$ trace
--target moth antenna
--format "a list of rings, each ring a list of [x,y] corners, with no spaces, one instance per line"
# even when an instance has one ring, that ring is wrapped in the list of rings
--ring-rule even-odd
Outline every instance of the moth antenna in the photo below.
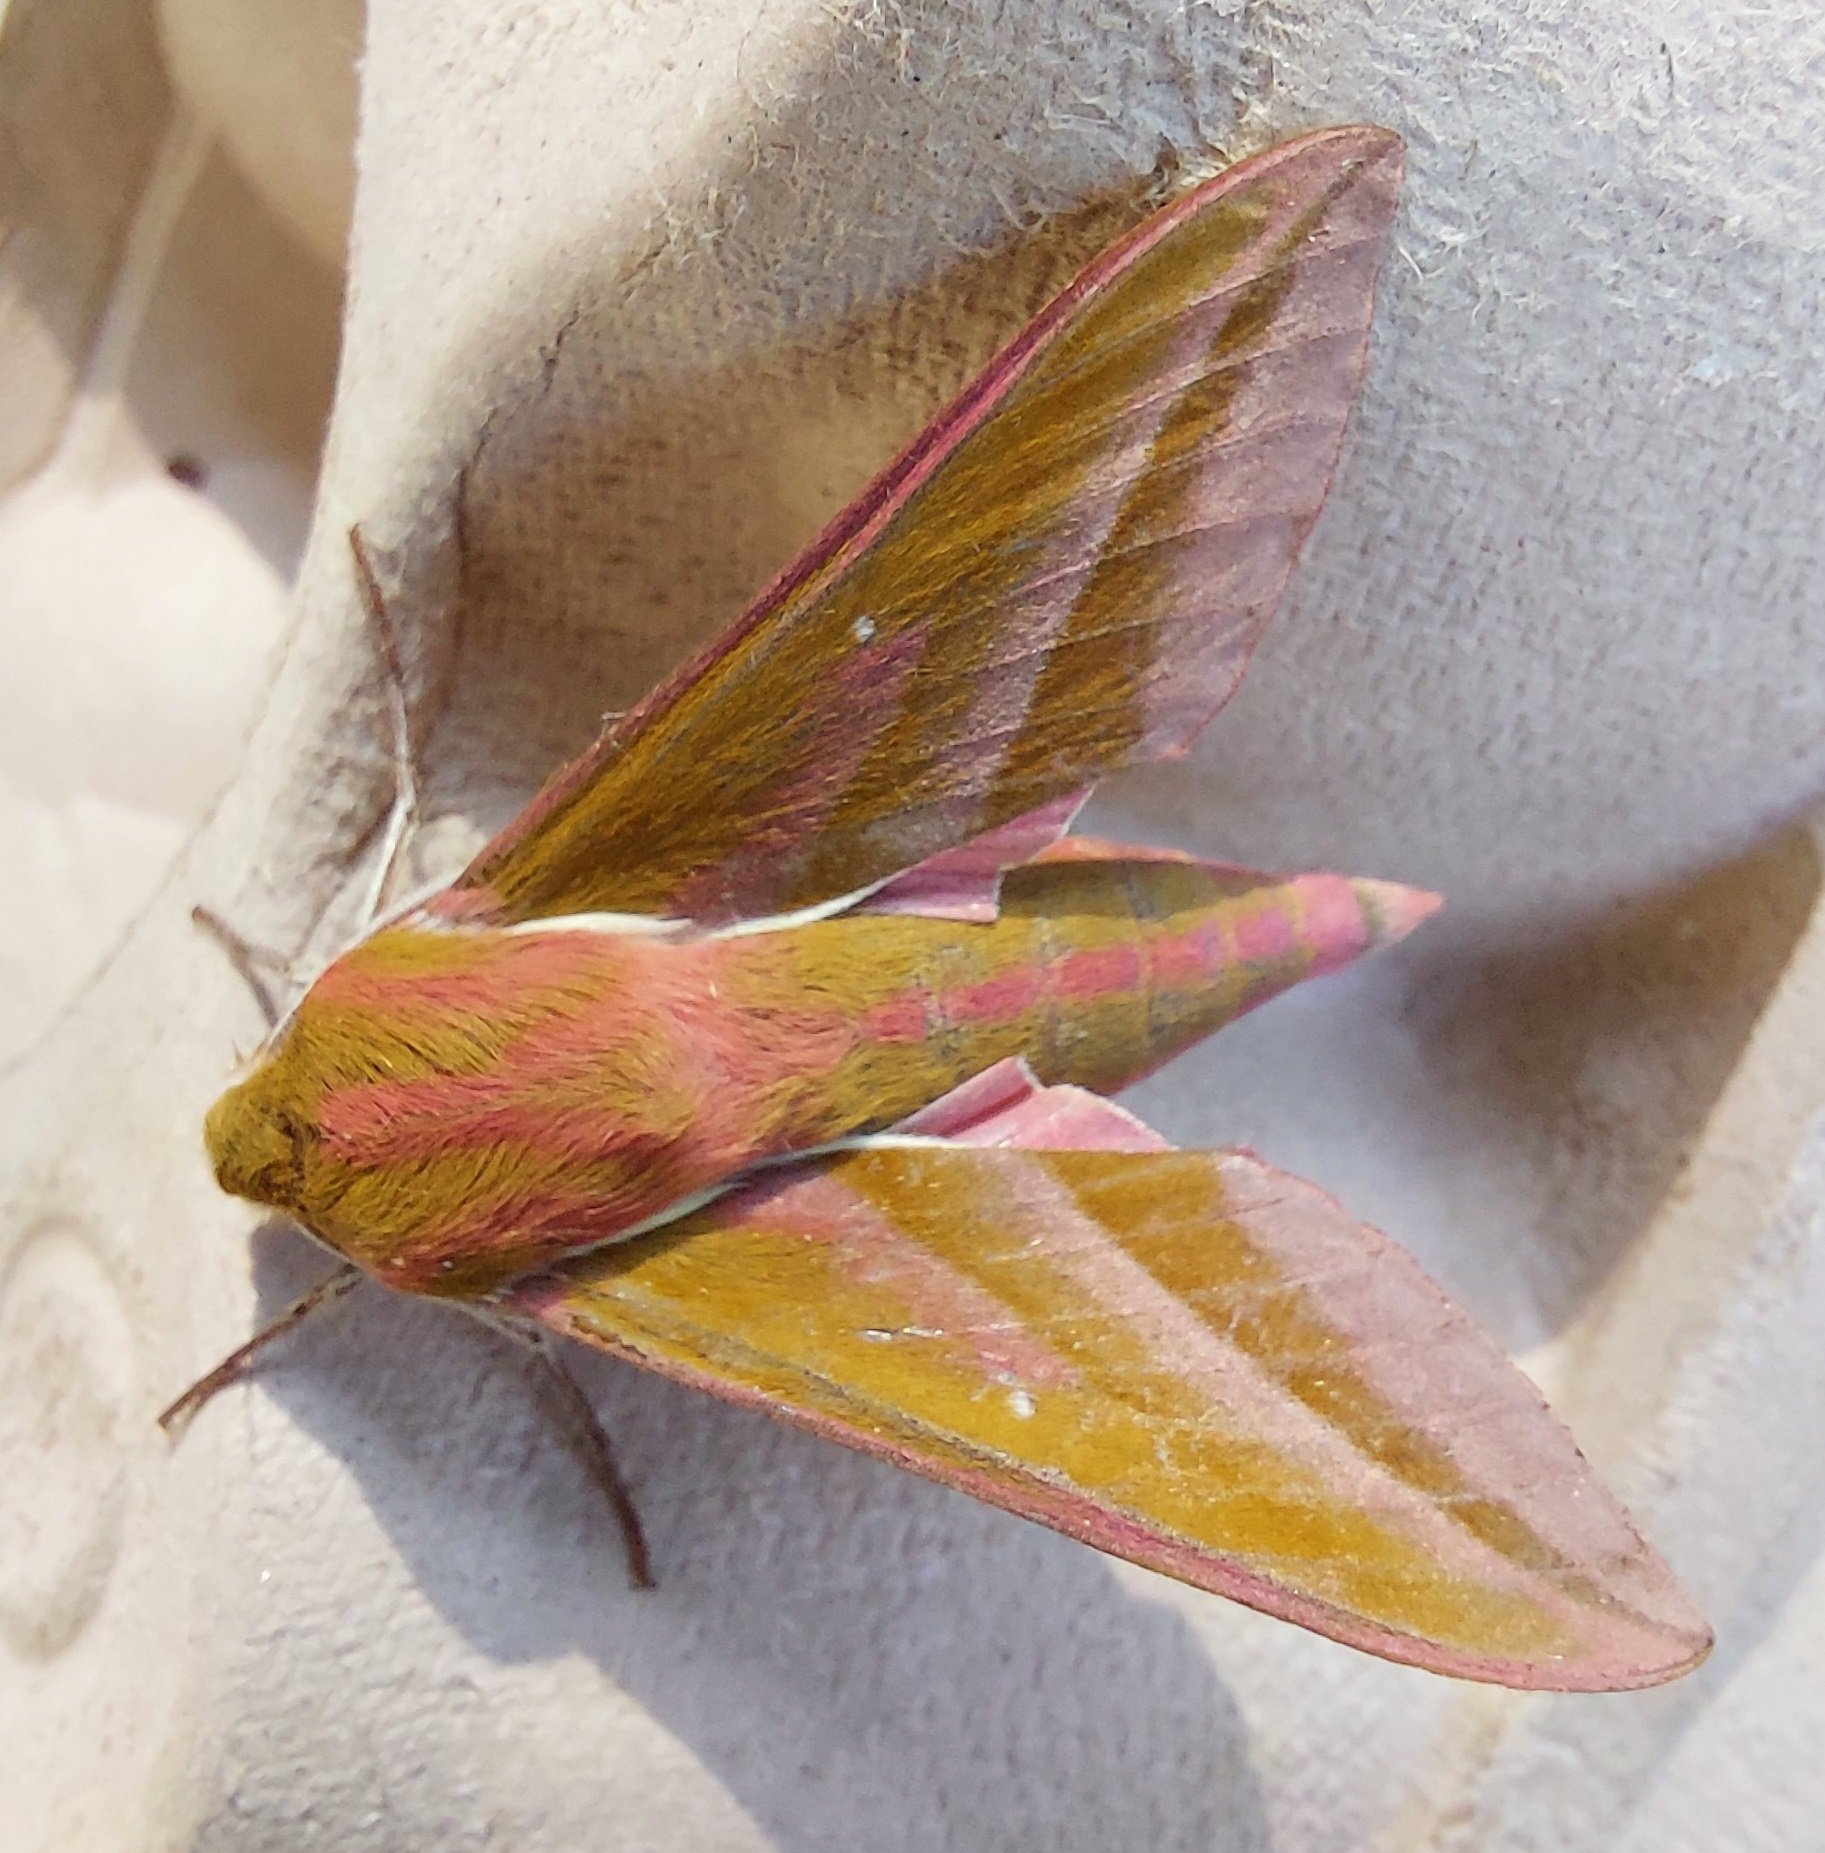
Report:
[[[364,929],[373,925],[383,911],[411,831],[417,819],[419,792],[403,657],[381,588],[358,524],[350,526],[348,537],[358,588],[371,629],[387,689],[392,732],[395,790],[382,838],[382,848],[364,912]]]
[[[215,939],[238,974],[248,986],[263,1014],[269,1031],[276,1027],[280,1014],[270,980],[276,979],[295,988],[298,981],[290,960],[249,940],[212,909],[198,904],[191,909],[192,922]]]
[[[589,1400],[565,1365],[549,1335],[512,1323],[490,1319],[489,1323],[526,1344],[539,1368],[535,1375],[549,1409],[608,1500],[622,1533],[630,1582],[637,1590],[656,1588],[648,1545],[637,1507],[621,1473],[609,1438]]]
[[[312,1313],[342,1298],[358,1280],[360,1271],[352,1264],[344,1264],[286,1308],[279,1315],[178,1396],[157,1417],[158,1424],[170,1435],[218,1392],[239,1378],[253,1358],[274,1340],[294,1328]]]

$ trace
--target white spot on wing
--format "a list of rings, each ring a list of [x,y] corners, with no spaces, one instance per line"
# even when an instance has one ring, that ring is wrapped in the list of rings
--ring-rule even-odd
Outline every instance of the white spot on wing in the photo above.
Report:
[[[860,1328],[859,1337],[871,1342],[888,1342],[903,1338],[939,1338],[944,1334],[937,1329],[916,1325],[907,1325],[893,1328]]]

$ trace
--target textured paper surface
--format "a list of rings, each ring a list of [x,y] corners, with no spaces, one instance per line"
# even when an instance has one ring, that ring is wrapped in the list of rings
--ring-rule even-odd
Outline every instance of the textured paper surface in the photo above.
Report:
[[[347,342],[328,461],[284,662],[228,797],[103,974],[1,1084],[0,1457],[15,1489],[0,1536],[1,1811],[28,1848],[487,1846],[1275,1849],[1800,1846],[1819,1812],[1817,1354],[1819,845],[1796,827],[1825,763],[1818,525],[1820,24],[1800,5],[1739,17],[1698,5],[1152,6],[973,7],[437,7],[391,0],[370,21]],[[411,647],[432,802],[424,869],[446,872],[555,762],[729,614],[1087,252],[1136,216],[1158,162],[1355,117],[1408,137],[1411,185],[1361,410],[1330,507],[1248,685],[1195,760],[1102,800],[1121,831],[1271,865],[1337,864],[1446,889],[1451,915],[1395,962],[1274,1007],[1149,1084],[1136,1104],[1176,1140],[1247,1140],[1395,1232],[1538,1373],[1720,1628],[1712,1665],[1663,1695],[1515,1703],[1360,1659],[661,1382],[585,1367],[642,1496],[664,1587],[625,1592],[611,1529],[505,1353],[450,1312],[359,1295],[165,1453],[150,1412],[322,1266],[295,1237],[248,1233],[202,1172],[194,1128],[257,1014],[186,913],[201,898],[285,949],[333,947],[352,846],[385,810],[384,720],[340,535],[363,520]],[[7,351],[62,355],[35,411],[48,455],[121,249],[123,217],[169,127],[154,97],[139,134],[91,138],[106,186],[31,194],[39,236],[5,251]],[[221,270],[176,322],[219,356],[305,299],[286,286],[225,317]],[[142,370],[132,424],[170,432],[182,368]],[[285,559],[283,498],[229,505],[258,557]],[[158,568],[188,586],[247,542],[200,527],[193,556]],[[76,227],[83,262],[26,277],[15,265]],[[199,183],[275,197],[208,151]],[[271,461],[296,449],[257,430],[224,450]],[[0,55],[53,10],[15,0]],[[99,518],[71,573],[126,543]],[[289,389],[268,357],[232,405]]]

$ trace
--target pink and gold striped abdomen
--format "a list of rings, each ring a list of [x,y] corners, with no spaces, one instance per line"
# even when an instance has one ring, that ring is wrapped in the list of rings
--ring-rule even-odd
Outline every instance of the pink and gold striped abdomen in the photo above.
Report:
[[[985,925],[863,912],[778,930],[690,940],[570,927],[509,931],[397,926],[373,935],[324,973],[259,1066],[211,1112],[208,1143],[224,1188],[282,1209],[388,1283],[414,1291],[477,1293],[564,1253],[595,1245],[764,1159],[889,1127],[1001,1058],[1024,1055],[1042,1079],[1113,1091],[1298,979],[1332,969],[1413,925],[1428,905],[1409,891],[1324,875],[1276,879],[1182,861],[1060,860],[1010,872],[999,919]]]

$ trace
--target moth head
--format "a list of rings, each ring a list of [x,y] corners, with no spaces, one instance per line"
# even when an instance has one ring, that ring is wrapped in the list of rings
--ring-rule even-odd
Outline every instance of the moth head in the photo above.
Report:
[[[205,1146],[219,1186],[228,1193],[274,1208],[290,1210],[297,1204],[302,1178],[302,1122],[293,1110],[281,1066],[267,1059],[220,1097],[205,1118]]]

